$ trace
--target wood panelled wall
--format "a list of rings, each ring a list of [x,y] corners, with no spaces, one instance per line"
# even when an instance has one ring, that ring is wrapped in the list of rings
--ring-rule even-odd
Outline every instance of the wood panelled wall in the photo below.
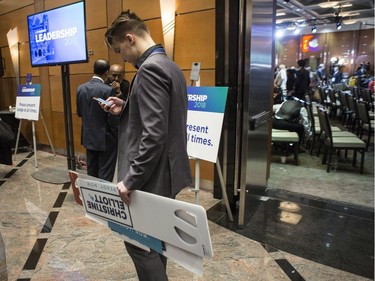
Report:
[[[276,40],[276,56],[278,59],[278,64],[284,64],[288,67],[295,66],[298,59],[310,59],[312,69],[316,71],[316,64],[312,62],[317,60],[321,63],[325,63],[328,68],[331,58],[333,57],[345,59],[347,63],[342,70],[350,75],[359,67],[362,62],[371,62],[371,71],[374,72],[374,28],[371,29],[366,29],[319,34],[319,43],[322,48],[320,52],[313,52],[301,53],[301,44],[302,36],[290,36]]]
[[[15,75],[5,34],[12,28],[17,27],[20,37],[20,84],[25,83],[27,73],[33,73],[33,83],[40,83],[42,88],[40,109],[55,148],[65,151],[65,136],[62,91],[61,66],[32,68],[30,63],[29,44],[27,29],[27,15],[76,2],[75,0],[29,0],[24,7],[8,13],[0,15],[0,46],[5,62],[5,75],[0,80],[0,110],[7,109],[9,105],[14,105],[16,100],[17,88]],[[86,28],[88,50],[93,51],[88,63],[69,65],[73,118],[75,152],[85,153],[80,143],[80,137],[81,119],[77,117],[75,95],[77,86],[91,79],[93,62],[101,57],[107,59],[112,63],[123,63],[119,56],[106,48],[104,41],[104,34],[108,27],[122,10],[130,9],[136,13],[145,20],[155,41],[164,44],[163,40],[160,5],[158,0],[86,0]],[[215,86],[215,0],[176,0],[176,20],[175,27],[174,60],[182,69],[189,85],[189,79],[192,62],[197,61],[201,62],[201,68],[200,85],[205,86]],[[201,160],[201,178],[213,181],[213,164]],[[41,144],[50,145],[41,120],[36,123],[37,142]],[[130,81],[135,73],[135,68],[129,64],[125,63],[125,78]],[[31,141],[31,124],[23,121],[22,133]]]

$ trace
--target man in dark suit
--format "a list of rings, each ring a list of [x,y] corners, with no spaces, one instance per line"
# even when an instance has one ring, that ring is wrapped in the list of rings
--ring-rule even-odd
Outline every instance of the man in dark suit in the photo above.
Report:
[[[87,164],[87,174],[93,176],[112,182],[115,170],[117,157],[117,150],[112,148],[117,147],[117,137],[115,133],[116,129],[117,123],[111,122],[112,115],[104,112],[94,97],[105,99],[115,95],[115,91],[108,85],[103,82],[107,79],[109,68],[109,62],[103,59],[100,59],[94,62],[94,75],[91,80],[81,85],[77,89],[77,94],[76,98],[77,108],[77,115],[82,118],[81,139],[81,144],[86,148]]]
[[[297,98],[301,100],[305,100],[305,95],[309,93],[310,78],[309,73],[305,68],[305,61],[303,60],[298,60],[297,63],[299,68],[296,73],[296,79],[294,85],[294,90],[292,95]]]
[[[187,96],[186,79],[178,66],[168,58],[162,46],[156,45],[149,33],[148,28],[142,20],[133,13],[127,11],[120,14],[106,33],[105,37],[108,46],[121,56],[123,60],[129,62],[138,70],[131,84],[130,94],[127,103],[116,97],[112,97],[107,100],[112,103],[111,107],[102,107],[114,114],[120,114],[119,128],[118,165],[118,188],[120,196],[126,204],[130,204],[131,190],[139,190],[172,198],[180,191],[191,184],[191,175],[189,161],[187,153],[187,134],[186,130],[187,114]],[[148,252],[130,244],[126,243],[127,250],[135,265],[139,280],[146,281],[156,280],[160,281],[167,280],[166,267],[167,261],[165,257],[152,250]]]
[[[125,72],[123,67],[119,64],[113,64],[110,66],[108,79],[106,80],[106,84],[110,85],[116,92],[116,96],[123,99],[125,101],[127,100],[129,89],[129,83],[124,77]]]

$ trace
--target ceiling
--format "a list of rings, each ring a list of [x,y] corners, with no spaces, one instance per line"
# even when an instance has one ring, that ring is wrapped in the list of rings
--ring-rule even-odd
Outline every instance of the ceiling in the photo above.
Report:
[[[343,24],[343,30],[349,30],[361,28],[374,28],[374,0],[340,0],[338,5],[332,8],[320,8],[317,4],[324,2],[333,1],[331,0],[291,0],[287,1],[283,0],[277,0],[277,13],[283,13],[286,15],[281,15],[276,17],[277,28],[285,28],[292,25],[297,25],[301,27],[307,26],[311,30],[311,25],[322,26],[335,26],[336,17],[335,17],[334,13],[339,11],[339,15],[343,21],[351,19],[352,20],[357,20],[355,24],[349,25]],[[7,13],[25,6],[32,5],[35,0],[0,0],[0,15]],[[334,31],[335,29],[329,30],[330,31]]]
[[[374,0],[344,0],[339,1],[327,0],[291,0],[287,1],[283,0],[277,0],[277,10],[276,23],[277,29],[288,28],[293,29],[293,26],[297,28],[303,28],[308,27],[311,34],[311,27],[314,26],[321,30],[329,25],[334,26],[334,30],[336,30],[336,22],[338,21],[342,22],[343,30],[349,30],[361,28],[374,28]],[[319,4],[327,2],[337,2],[337,5],[331,8],[321,8]],[[355,22],[351,24],[347,24],[349,20]]]

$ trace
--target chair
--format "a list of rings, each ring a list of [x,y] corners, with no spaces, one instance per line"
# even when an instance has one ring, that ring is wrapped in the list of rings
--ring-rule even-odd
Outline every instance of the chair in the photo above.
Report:
[[[319,140],[320,132],[320,128],[321,127],[317,128],[317,124],[315,122],[315,116],[314,116],[312,107],[311,103],[307,102],[306,103],[306,107],[310,123],[311,131],[311,136],[308,136],[306,144],[306,149],[309,143],[310,145],[310,155],[312,155],[315,144],[315,140],[318,138]]]
[[[332,135],[331,127],[326,109],[320,107],[318,110],[318,115],[321,125],[322,134],[324,147],[324,151],[322,163],[323,164],[327,163],[327,173],[329,173],[332,162],[332,156],[335,151],[345,150],[346,154],[348,150],[353,150],[353,160],[352,165],[355,166],[358,151],[361,155],[360,168],[360,173],[363,174],[364,158],[365,154],[366,146],[365,142],[355,136],[341,137],[336,137]]]
[[[334,119],[337,115],[337,112],[340,107],[340,104],[336,97],[335,93],[332,89],[328,89],[328,95],[330,102],[329,101],[329,106],[330,118]]]
[[[357,100],[355,97],[351,96],[349,96],[348,101],[350,107],[353,108],[354,115],[352,127],[352,132],[353,132],[358,136],[360,132],[360,122],[358,108]]]
[[[341,106],[341,120],[343,125],[347,125],[350,121],[350,116],[352,113],[349,108],[348,106],[347,97],[346,99],[346,94],[341,91],[338,94]]]
[[[360,90],[362,100],[368,103],[369,107],[369,110],[370,108],[373,113],[374,111],[374,102],[372,96],[371,98],[371,94],[369,90],[365,88],[361,88]]]
[[[367,151],[370,143],[371,135],[373,135],[374,131],[374,120],[371,120],[369,114],[369,106],[367,102],[363,101],[359,101],[357,105],[358,105],[358,111],[360,123],[359,127],[360,135],[359,137],[362,139],[363,133],[365,131],[367,132],[368,138],[367,136],[366,147]]]

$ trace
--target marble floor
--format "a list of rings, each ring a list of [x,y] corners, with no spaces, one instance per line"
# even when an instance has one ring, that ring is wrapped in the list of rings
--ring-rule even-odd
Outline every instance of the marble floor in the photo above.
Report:
[[[196,276],[170,260],[167,269],[170,280],[269,280],[273,281],[294,280],[309,280],[313,281],[332,280],[373,280],[373,251],[374,247],[373,230],[373,210],[354,208],[332,202],[323,206],[318,198],[313,200],[290,193],[283,194],[274,188],[272,196],[250,196],[247,200],[246,226],[239,230],[222,212],[223,206],[206,190],[201,190],[199,203],[208,211],[209,225],[214,255],[212,259],[205,259],[203,277]],[[86,218],[82,206],[76,203],[70,182],[53,184],[37,180],[33,176],[37,172],[52,168],[63,169],[68,165],[65,157],[42,151],[37,151],[38,168],[35,167],[33,152],[23,152],[18,154],[13,166],[0,165],[0,280],[34,281],[85,280],[137,280],[134,267],[124,248],[123,242],[107,228]],[[176,199],[195,203],[195,194],[186,188]]]

